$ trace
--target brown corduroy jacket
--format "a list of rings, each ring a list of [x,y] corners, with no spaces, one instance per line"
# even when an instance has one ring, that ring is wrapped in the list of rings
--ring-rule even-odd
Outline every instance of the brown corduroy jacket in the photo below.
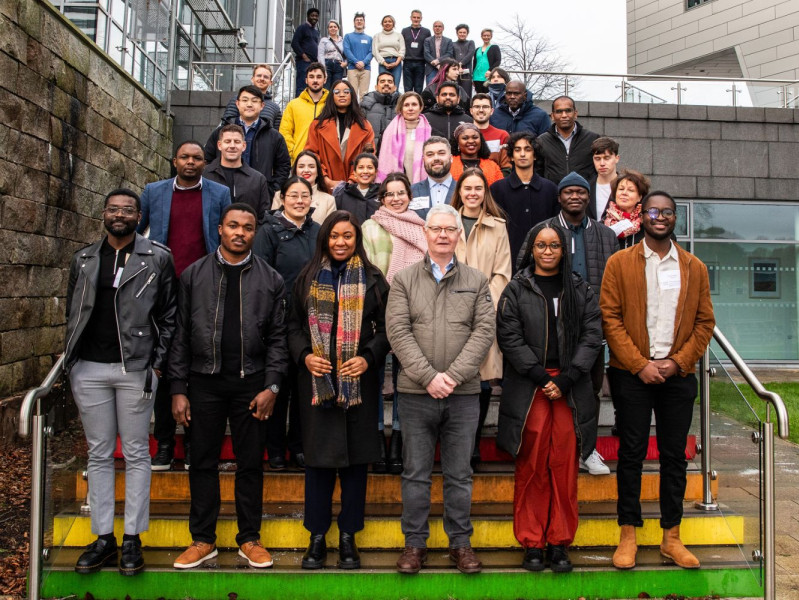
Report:
[[[600,297],[604,334],[610,350],[610,366],[626,370],[636,375],[649,363],[649,340],[647,328],[647,292],[643,241],[630,248],[615,253],[608,261],[602,282]],[[697,362],[709,344],[715,325],[707,268],[701,260],[677,246],[680,268],[681,287],[677,305],[673,346],[668,357],[676,362],[682,375],[695,372]]]

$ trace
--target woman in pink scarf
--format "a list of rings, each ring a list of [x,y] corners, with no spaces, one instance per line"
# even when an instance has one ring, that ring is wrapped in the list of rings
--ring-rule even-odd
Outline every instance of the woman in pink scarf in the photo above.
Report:
[[[392,172],[386,176],[379,189],[378,196],[381,206],[362,226],[364,249],[369,260],[381,270],[390,284],[398,271],[424,259],[427,249],[427,243],[424,228],[424,220],[413,211],[408,209],[411,199],[411,185],[406,175],[400,172]],[[392,432],[387,456],[373,465],[374,472],[388,472],[398,474],[402,472],[402,441],[397,410],[396,393],[397,377],[400,367],[395,355],[392,359],[392,372],[395,389],[392,420]],[[381,442],[385,445],[383,402],[378,405],[379,415],[377,427]],[[421,148],[421,142],[416,145]]]
[[[421,114],[423,103],[421,96],[415,92],[406,92],[399,97],[396,107],[397,116],[388,124],[382,136],[377,179],[382,182],[390,172],[404,172],[412,183],[417,183],[426,177],[422,157],[422,145],[431,135],[431,127],[425,116]]]

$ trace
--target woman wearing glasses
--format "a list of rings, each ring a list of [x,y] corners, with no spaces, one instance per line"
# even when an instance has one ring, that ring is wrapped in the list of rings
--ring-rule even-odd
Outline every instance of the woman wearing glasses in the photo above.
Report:
[[[341,183],[347,181],[352,173],[351,163],[355,157],[366,150],[374,152],[374,134],[373,129],[361,110],[352,85],[346,79],[333,83],[331,94],[332,102],[329,98],[317,119],[311,124],[305,149],[314,152],[320,159],[328,188],[332,190]]]
[[[262,258],[281,275],[285,283],[287,305],[290,305],[291,295],[297,276],[312,257],[320,227],[313,219],[310,210],[313,200],[313,188],[305,178],[294,175],[285,181],[280,191],[281,202],[279,208],[267,216],[265,221],[258,229],[252,251]],[[288,375],[278,394],[272,418],[267,423],[267,447],[270,469],[281,470],[286,468],[286,451],[287,447],[295,465],[303,469],[305,465],[297,403],[297,366],[291,361]],[[285,421],[290,405],[288,436]]]
[[[363,225],[364,248],[370,261],[380,269],[390,284],[398,271],[423,259],[428,248],[424,228],[424,220],[413,211],[408,209],[411,199],[411,184],[406,175],[400,172],[394,172],[387,175],[379,188],[378,196],[381,206]],[[402,444],[398,414],[396,384],[400,366],[395,356],[392,362],[392,375],[395,388],[392,418],[392,431],[387,459],[385,455],[373,466],[376,472],[387,471],[396,474],[402,473]],[[380,442],[385,449],[384,421],[382,403],[379,407],[378,424]]]
[[[495,310],[501,294],[511,277],[511,254],[505,216],[492,197],[486,175],[478,168],[467,168],[459,178],[450,204],[461,214],[463,229],[456,250],[457,260],[477,269],[487,277]],[[479,420],[471,462],[473,467],[481,460],[479,444],[483,425],[485,421],[491,398],[490,380],[502,379],[502,356],[495,340],[480,368],[481,387]]]
[[[517,274],[500,297],[497,319],[497,339],[506,364],[498,423],[497,445],[516,457],[514,500],[514,535],[525,550],[522,567],[533,572],[545,569],[544,549],[547,548],[547,561],[554,572],[568,572],[573,569],[568,555],[578,524],[577,484],[578,460],[585,414],[593,416],[593,395],[590,371],[601,347],[602,333],[598,299],[590,287],[571,270],[570,253],[563,250],[567,239],[561,227],[542,223],[530,230]]]

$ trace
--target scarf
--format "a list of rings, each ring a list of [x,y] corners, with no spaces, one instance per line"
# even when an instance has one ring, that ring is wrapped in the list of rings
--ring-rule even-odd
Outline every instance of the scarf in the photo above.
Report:
[[[621,239],[634,235],[639,232],[641,225],[641,203],[636,205],[632,213],[624,212],[616,205],[615,201],[610,200],[606,210],[606,216],[603,223],[608,227],[612,227],[621,221],[625,219],[629,220],[632,224],[632,226],[617,234],[617,237]]]
[[[333,381],[332,372],[321,377],[312,377],[312,406],[338,406],[345,409],[361,404],[360,378],[341,375],[342,365],[357,355],[361,326],[366,284],[365,270],[362,261],[356,254],[349,259],[337,283],[332,270],[330,260],[325,258],[317,275],[310,285],[308,307],[308,319],[313,355],[325,358],[335,365],[334,372],[337,376],[337,382]],[[335,357],[330,357],[330,345],[337,295],[338,302]]]
[[[402,115],[398,115],[389,122],[381,137],[377,179],[382,182],[389,173],[397,171],[404,172],[403,162],[405,153],[406,134],[407,130],[405,120]],[[416,128],[416,139],[413,156],[413,165],[411,183],[416,183],[424,179],[428,176],[424,170],[422,154],[423,143],[431,136],[431,127],[425,115],[420,115],[418,124]]]
[[[392,251],[388,271],[386,275],[386,279],[390,285],[394,275],[400,270],[422,260],[428,249],[424,228],[424,220],[411,210],[407,210],[402,213],[396,213],[382,207],[370,217],[384,228],[392,237]]]

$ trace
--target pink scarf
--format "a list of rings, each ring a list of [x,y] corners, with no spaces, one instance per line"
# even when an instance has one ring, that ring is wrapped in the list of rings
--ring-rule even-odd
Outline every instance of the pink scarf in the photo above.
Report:
[[[411,210],[407,210],[402,213],[396,213],[382,207],[370,217],[384,228],[392,237],[392,252],[386,279],[390,285],[394,275],[402,269],[418,262],[423,259],[428,249],[424,228],[424,220]]]
[[[401,115],[397,115],[387,126],[381,137],[377,180],[382,182],[389,173],[397,171],[404,172],[405,143],[407,130],[405,120]],[[422,145],[431,135],[431,126],[424,115],[420,115],[419,122],[416,128],[416,142],[414,148],[411,184],[421,181],[427,177],[423,164],[422,151]]]

